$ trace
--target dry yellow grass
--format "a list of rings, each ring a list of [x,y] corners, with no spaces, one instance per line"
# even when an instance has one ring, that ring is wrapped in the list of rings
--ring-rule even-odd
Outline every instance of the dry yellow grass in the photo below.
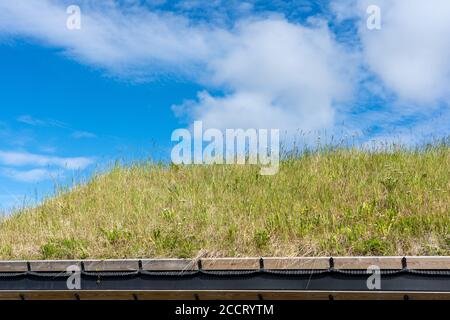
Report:
[[[419,151],[369,152],[354,150],[341,150],[314,152],[284,160],[279,173],[274,176],[260,176],[255,166],[168,166],[149,164],[136,164],[130,167],[116,166],[108,173],[95,176],[91,181],[47,200],[38,207],[17,212],[0,224],[0,259],[131,258],[158,257],[192,257],[200,253],[212,256],[375,255],[450,255],[450,148],[444,145]]]

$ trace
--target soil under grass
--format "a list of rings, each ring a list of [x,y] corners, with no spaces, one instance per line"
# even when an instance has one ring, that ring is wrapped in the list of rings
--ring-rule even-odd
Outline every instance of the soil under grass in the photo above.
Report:
[[[235,256],[310,256],[365,255],[450,255],[450,149],[447,144],[419,150],[404,150],[368,152],[354,149],[311,152],[282,161],[279,174],[272,176],[259,176],[259,168],[252,166],[168,166],[142,163],[131,166],[116,166],[110,172],[93,177],[91,181],[47,200],[35,208],[18,211],[0,223],[0,259],[150,258],[155,257]]]

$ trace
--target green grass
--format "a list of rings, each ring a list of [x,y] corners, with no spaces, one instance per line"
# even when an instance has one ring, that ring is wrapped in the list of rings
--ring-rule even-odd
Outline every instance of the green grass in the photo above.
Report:
[[[276,176],[260,176],[256,166],[169,166],[139,163],[128,167],[117,165],[108,173],[95,176],[91,181],[50,198],[37,207],[18,211],[0,223],[0,259],[130,258],[216,256],[318,256],[341,255],[450,255],[450,148],[444,144],[420,150],[399,149],[387,152],[370,152],[351,149],[311,152],[284,160]]]

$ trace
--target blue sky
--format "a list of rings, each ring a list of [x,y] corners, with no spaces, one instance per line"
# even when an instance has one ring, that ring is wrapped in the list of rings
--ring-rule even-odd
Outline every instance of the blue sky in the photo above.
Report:
[[[117,159],[126,159],[151,157],[156,159],[167,158],[168,138],[170,143],[171,132],[180,126],[170,107],[170,103],[178,102],[187,97],[194,98],[199,87],[191,83],[175,81],[165,81],[149,83],[134,83],[121,79],[115,79],[105,76],[102,72],[79,64],[62,56],[59,51],[16,40],[13,45],[9,44],[0,46],[1,68],[0,80],[1,94],[0,150],[5,152],[30,153],[37,155],[66,158],[81,157],[92,159],[93,165],[96,169]],[[54,174],[21,179],[11,177],[4,173],[0,178],[2,206],[8,207],[24,200],[25,194],[27,203],[35,200],[37,191],[38,198],[53,190],[55,181],[64,183],[73,176],[79,178],[83,176],[83,170],[66,171],[64,167],[55,169],[53,165],[38,166],[50,172],[63,170]],[[32,163],[25,166],[10,166],[23,172],[36,168]]]
[[[397,141],[411,144],[450,135],[450,41],[447,36],[450,31],[450,4],[444,0],[435,0],[433,8],[421,0],[391,2],[386,0],[362,1],[345,0],[327,1],[146,1],[130,0],[112,1],[3,0],[0,5],[0,208],[6,209],[35,201],[52,192],[55,183],[69,183],[72,177],[85,177],[117,159],[167,159],[172,145],[170,137],[173,130],[190,125],[193,120],[202,120],[207,126],[219,128],[276,128],[289,133],[300,131],[318,133],[357,135],[361,144],[377,141]],[[368,30],[366,8],[370,3],[381,7],[382,30]],[[73,4],[81,7],[81,30],[68,30],[66,7]]]

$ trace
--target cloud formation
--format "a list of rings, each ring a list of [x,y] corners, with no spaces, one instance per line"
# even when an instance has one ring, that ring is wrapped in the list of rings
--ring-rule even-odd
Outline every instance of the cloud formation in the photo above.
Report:
[[[380,0],[334,0],[331,7],[336,23],[343,25],[353,24],[356,30],[356,44],[359,49],[361,63],[364,67],[363,77],[365,80],[357,89],[369,96],[364,111],[357,114],[356,125],[377,128],[377,132],[367,137],[370,139],[390,141],[394,140],[411,145],[450,135],[450,128],[448,121],[450,113],[450,39],[446,36],[450,31],[450,2],[445,0],[400,0],[396,1]],[[369,30],[366,25],[367,14],[366,10],[370,4],[379,6],[381,15],[381,30]],[[351,36],[342,38],[350,45],[355,46],[355,39]]]
[[[396,94],[398,98],[404,102],[418,104],[425,106],[432,107],[443,101],[449,102],[450,92],[450,41],[447,36],[450,32],[450,2],[445,0],[434,0],[430,1],[418,0],[399,0],[395,1],[383,0],[352,0],[348,1],[334,1],[333,8],[337,18],[340,20],[356,18],[364,61],[373,73],[379,77],[386,88]],[[366,26],[366,10],[369,5],[378,5],[381,11],[381,30],[369,30]]]
[[[280,16],[270,16],[265,18],[251,17],[243,18],[231,28],[204,22],[195,22],[181,15],[158,11],[153,12],[140,7],[130,7],[125,11],[113,2],[108,5],[88,6],[82,12],[82,29],[74,31],[65,29],[66,8],[54,1],[19,1],[5,0],[0,5],[0,30],[11,34],[36,38],[49,45],[63,48],[66,54],[82,62],[104,68],[109,72],[138,79],[151,77],[155,74],[167,74],[190,78],[208,88],[224,90],[226,96],[220,97],[200,92],[198,101],[184,105],[184,110],[192,118],[203,120],[207,126],[226,127],[271,127],[283,129],[317,129],[332,126],[334,121],[334,103],[347,99],[351,91],[351,59],[333,38],[333,34],[327,27],[325,21],[316,21],[307,26],[293,23]],[[192,110],[185,107],[192,104]]]
[[[291,23],[281,17],[261,20],[241,22],[233,33],[232,46],[220,57],[209,62],[208,66],[211,71],[211,82],[218,87],[228,88],[225,96],[215,97],[205,92],[200,93],[198,102],[185,102],[184,107],[191,111],[195,119],[203,120],[206,126],[221,128],[235,127],[274,128],[285,130],[316,130],[332,127],[334,123],[335,104],[350,99],[354,82],[354,63],[351,56],[334,40],[331,32],[323,21],[318,21],[312,26],[306,27]]]
[[[67,124],[64,123],[60,121],[52,119],[48,119],[44,120],[42,119],[36,118],[30,115],[22,115],[17,118],[18,123],[19,122],[27,125],[34,126],[47,127],[51,127],[68,128]]]
[[[357,129],[374,124],[366,114],[364,122],[352,118],[356,112],[352,109],[354,94],[365,90],[384,104],[380,115],[370,103],[366,107],[375,119],[383,118],[389,126],[414,117],[421,128],[432,128],[423,122],[436,120],[423,116],[430,109],[447,115],[450,99],[450,41],[444,36],[450,33],[450,3],[446,0],[423,1],[419,0],[337,0],[332,2],[330,16],[318,15],[300,22],[289,19],[279,14],[255,14],[252,3],[244,7],[234,6],[239,12],[231,23],[223,17],[224,12],[216,19],[193,19],[191,8],[198,8],[198,1],[190,2],[172,12],[161,10],[158,5],[139,6],[137,1],[127,1],[128,7],[121,1],[82,1],[82,30],[70,30],[66,29],[66,1],[36,0],[2,0],[0,4],[0,34],[4,36],[31,38],[52,47],[60,48],[65,55],[80,62],[100,68],[113,75],[140,81],[161,77],[175,77],[197,82],[205,87],[196,100],[187,101],[173,108],[176,112],[197,120],[203,120],[206,126],[223,127],[276,127],[282,130],[316,130],[336,128],[338,121],[351,119]],[[366,7],[373,4],[381,6],[382,30],[369,31],[366,27]],[[343,21],[350,21],[355,31],[347,38],[345,34],[337,34]]]
[[[20,182],[31,183],[39,182],[45,180],[61,178],[63,176],[63,172],[60,170],[35,169],[27,170],[19,170],[8,168],[0,168],[0,172],[2,175]]]
[[[63,169],[74,170],[81,170],[92,164],[95,161],[91,158],[81,157],[58,157],[42,155],[25,152],[3,151],[0,150],[0,164],[11,166],[33,166],[38,167],[55,166]]]
[[[76,130],[69,125],[65,123],[58,120],[52,119],[42,119],[34,117],[30,115],[22,115],[17,118],[17,122],[31,126],[36,127],[54,127],[67,130],[72,131],[71,137],[75,139],[95,138],[98,136],[92,132],[86,131]]]
[[[90,139],[98,137],[93,133],[85,131],[74,131],[71,136],[75,139],[85,139],[83,138]]]
[[[37,118],[30,115],[22,115],[16,118],[17,122],[32,128],[26,130],[24,134],[17,130],[13,129],[6,123],[0,122],[0,136],[4,145],[0,151],[0,175],[7,178],[26,183],[32,183],[58,178],[63,178],[66,172],[74,170],[84,170],[97,160],[93,157],[64,157],[52,155],[47,155],[56,152],[56,148],[52,146],[41,145],[35,146],[39,143],[34,136],[34,129],[43,128],[47,129],[53,127],[59,129],[68,130],[72,132],[71,136],[73,139],[96,138],[95,134],[85,131],[76,131],[67,124],[58,120]],[[25,150],[32,146],[34,150],[38,150],[36,154]],[[7,144],[15,148],[20,147],[15,151],[8,150]]]
[[[94,163],[94,159],[85,157],[60,157],[37,154],[21,151],[4,151],[0,150],[0,164],[4,166],[0,168],[0,175],[20,182],[31,183],[63,177],[66,170],[82,170]]]
[[[122,11],[118,3],[111,1],[102,2],[94,1],[84,1],[81,30],[69,30],[66,26],[67,15],[66,10],[68,4],[63,1],[37,0],[5,0],[0,2],[0,29],[3,34],[14,36],[30,37],[41,41],[47,45],[63,49],[66,55],[81,62],[91,64],[117,74],[149,77],[156,73],[165,72],[188,74],[196,70],[192,67],[205,60],[212,51],[207,41],[212,41],[217,32],[207,26],[192,26],[189,20],[181,16],[168,13],[155,13],[140,7],[130,7],[127,12]],[[145,68],[145,72],[141,72],[141,68]]]

